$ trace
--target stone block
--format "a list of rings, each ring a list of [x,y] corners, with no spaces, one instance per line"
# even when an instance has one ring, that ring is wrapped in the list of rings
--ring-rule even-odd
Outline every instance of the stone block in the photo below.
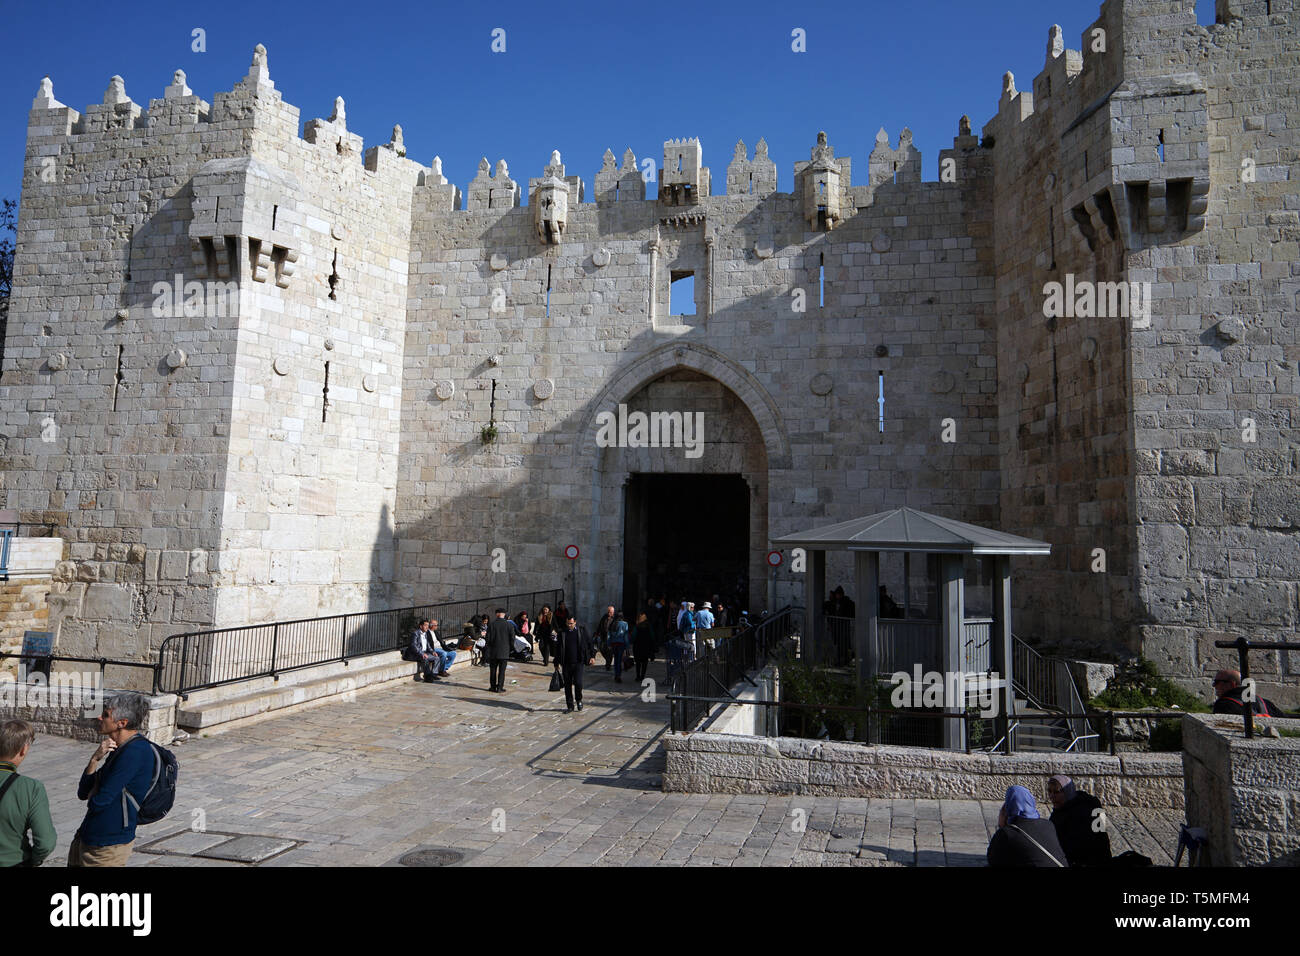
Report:
[[[96,583],[87,586],[81,612],[81,616],[90,621],[131,621],[134,611],[134,601],[137,590],[134,586]]]

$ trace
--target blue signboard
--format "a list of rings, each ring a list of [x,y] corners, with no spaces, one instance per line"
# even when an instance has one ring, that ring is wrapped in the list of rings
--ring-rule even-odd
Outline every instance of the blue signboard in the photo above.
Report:
[[[21,654],[26,655],[47,655],[53,653],[54,632],[26,630],[24,634]],[[48,660],[32,660],[25,656],[20,661],[19,673],[21,680],[30,680],[32,674],[39,672],[43,674],[48,682],[50,675],[52,663]]]

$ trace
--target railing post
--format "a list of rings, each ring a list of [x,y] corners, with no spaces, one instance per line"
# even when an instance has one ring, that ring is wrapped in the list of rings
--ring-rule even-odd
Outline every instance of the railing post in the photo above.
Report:
[[[275,676],[277,669],[276,665],[278,649],[278,624],[273,624],[272,645],[270,665],[271,665],[271,676]]]
[[[181,662],[177,685],[175,692],[184,696],[185,690],[185,678],[188,655],[189,635],[185,635],[182,641]]]
[[[1115,722],[1114,710],[1108,712],[1107,717],[1110,755],[1115,757],[1116,753]]]

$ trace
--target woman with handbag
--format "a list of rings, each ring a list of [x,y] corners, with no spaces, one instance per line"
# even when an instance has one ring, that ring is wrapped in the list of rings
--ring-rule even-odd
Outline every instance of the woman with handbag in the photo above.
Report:
[[[544,605],[539,613],[539,617],[534,628],[534,633],[541,652],[543,665],[548,666],[550,657],[554,651],[553,642],[555,630],[550,605]]]

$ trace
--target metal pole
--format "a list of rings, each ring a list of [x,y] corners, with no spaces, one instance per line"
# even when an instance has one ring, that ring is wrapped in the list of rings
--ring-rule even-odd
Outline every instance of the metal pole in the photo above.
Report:
[[[1249,661],[1248,656],[1249,644],[1243,635],[1235,643],[1238,652],[1242,683],[1244,687],[1249,677]],[[1245,734],[1248,739],[1253,738],[1253,710],[1254,700],[1250,701],[1243,701]]]

